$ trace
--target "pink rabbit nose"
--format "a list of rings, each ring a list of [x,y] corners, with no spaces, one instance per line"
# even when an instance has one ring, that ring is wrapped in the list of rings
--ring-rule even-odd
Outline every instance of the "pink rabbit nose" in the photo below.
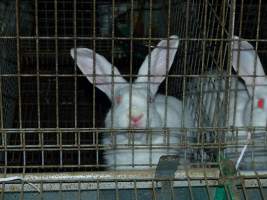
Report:
[[[143,113],[137,116],[131,116],[131,120],[133,123],[137,123],[139,121],[141,121],[139,120],[143,117]]]

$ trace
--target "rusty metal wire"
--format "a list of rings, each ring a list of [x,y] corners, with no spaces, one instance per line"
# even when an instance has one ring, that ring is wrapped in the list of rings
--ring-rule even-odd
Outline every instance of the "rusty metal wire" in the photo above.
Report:
[[[217,103],[216,109],[207,106],[207,94],[205,82],[215,79],[228,80],[233,77],[237,78],[238,74],[233,73],[231,63],[231,43],[235,34],[252,44],[258,53],[266,72],[267,29],[267,4],[261,0],[254,1],[250,0],[171,0],[165,1],[153,0],[99,0],[37,0],[33,1],[7,0],[0,3],[0,11],[7,11],[0,15],[0,42],[4,51],[0,55],[0,171],[4,176],[0,178],[1,198],[8,198],[8,191],[13,197],[45,199],[49,192],[56,192],[56,198],[65,200],[66,192],[74,191],[70,196],[81,200],[91,195],[93,199],[104,199],[109,196],[113,199],[123,199],[128,191],[128,199],[160,199],[161,180],[155,179],[153,169],[143,172],[130,171],[113,173],[105,170],[108,166],[103,160],[103,152],[115,149],[128,149],[132,151],[132,162],[126,165],[134,167],[134,149],[163,149],[167,147],[175,149],[184,149],[182,159],[186,160],[191,171],[184,169],[177,173],[170,189],[173,199],[179,196],[183,199],[199,199],[198,193],[203,195],[202,199],[214,199],[218,188],[224,188],[224,193],[230,199],[234,194],[246,199],[253,198],[266,199],[266,172],[241,171],[232,176],[223,175],[220,156],[226,148],[236,148],[243,145],[234,135],[242,131],[261,132],[266,133],[266,127],[249,126],[239,127],[227,125],[229,110],[230,83],[219,91],[223,93],[223,100],[219,99],[217,88],[211,88]],[[179,35],[180,44],[172,69],[159,89],[160,94],[176,96],[182,101],[183,109],[181,117],[183,125],[187,106],[191,107],[191,115],[195,123],[193,127],[119,128],[104,128],[104,122],[107,111],[113,108],[107,97],[96,88],[96,74],[82,74],[77,66],[77,55],[72,59],[69,52],[71,48],[85,47],[91,49],[107,58],[114,66],[118,67],[123,77],[129,81],[131,89],[136,78],[140,77],[137,72],[146,55],[150,53],[159,41],[167,38],[171,35]],[[108,134],[113,135],[119,132],[127,132],[129,139],[128,144],[102,144],[101,139]],[[153,147],[151,140],[153,133],[159,132],[164,135],[164,144]],[[134,143],[134,134],[140,132],[147,134],[147,145]],[[173,131],[181,133],[179,143],[172,144],[168,137]],[[253,145],[259,148],[267,148],[267,134],[259,144],[255,138]],[[1,178],[19,176],[23,178],[10,183]],[[27,182],[37,185],[41,192],[37,192]],[[166,120],[168,101],[165,97],[165,110],[164,115]],[[87,82],[86,77],[94,77],[93,85]],[[111,78],[113,82],[116,77],[113,67]],[[235,191],[230,190],[229,181],[234,185]],[[214,70],[219,73],[215,74],[206,73]],[[128,103],[132,105],[132,94]],[[229,139],[225,139],[225,135],[232,135]],[[149,79],[153,77],[148,69]],[[207,107],[212,113],[205,113]],[[156,167],[150,159],[150,166]],[[151,115],[148,108],[147,116]],[[114,120],[111,114],[112,125]],[[57,176],[58,171],[63,173]]]

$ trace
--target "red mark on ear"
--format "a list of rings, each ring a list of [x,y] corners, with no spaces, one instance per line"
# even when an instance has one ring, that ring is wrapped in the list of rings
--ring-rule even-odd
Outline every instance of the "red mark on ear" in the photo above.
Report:
[[[117,96],[115,97],[116,101],[117,104],[121,103],[122,97],[121,96]]]
[[[263,109],[264,107],[264,98],[263,100],[262,98],[258,100],[258,108]]]

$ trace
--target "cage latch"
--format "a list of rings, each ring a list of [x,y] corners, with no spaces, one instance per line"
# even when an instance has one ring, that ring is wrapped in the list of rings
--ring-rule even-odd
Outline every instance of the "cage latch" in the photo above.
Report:
[[[159,199],[163,200],[172,199],[171,195],[172,195],[173,190],[172,190],[174,178],[175,178],[175,173],[179,164],[179,156],[175,155],[168,155],[166,156],[161,156],[158,164],[156,170],[155,175],[155,179],[161,183],[160,197]]]

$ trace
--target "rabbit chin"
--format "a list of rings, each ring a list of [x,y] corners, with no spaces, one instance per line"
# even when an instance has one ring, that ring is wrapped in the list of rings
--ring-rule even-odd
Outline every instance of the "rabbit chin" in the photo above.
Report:
[[[114,128],[124,128],[128,129],[126,128],[133,129],[144,129],[150,127],[159,127],[161,123],[159,122],[158,121],[157,126],[155,125],[154,121],[150,120],[149,125],[147,125],[146,120],[146,119],[143,120],[137,123],[130,123],[129,125],[129,121],[124,119],[119,119],[118,117],[114,123]]]

